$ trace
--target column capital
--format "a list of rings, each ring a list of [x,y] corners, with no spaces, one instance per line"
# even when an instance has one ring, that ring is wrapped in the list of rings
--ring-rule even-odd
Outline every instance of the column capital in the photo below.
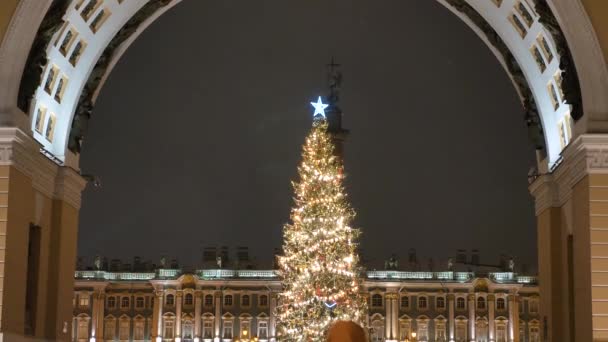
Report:
[[[163,297],[164,293],[165,292],[161,290],[157,290],[156,292],[155,290],[155,296],[161,298],[159,297]]]
[[[568,145],[562,154],[563,158],[561,163],[550,173],[541,175],[532,182],[529,187],[530,192],[535,199],[536,214],[538,215],[543,211],[551,207],[560,207],[571,198],[572,188],[582,179],[586,176],[592,174],[608,174],[608,134],[583,134],[578,137]]]

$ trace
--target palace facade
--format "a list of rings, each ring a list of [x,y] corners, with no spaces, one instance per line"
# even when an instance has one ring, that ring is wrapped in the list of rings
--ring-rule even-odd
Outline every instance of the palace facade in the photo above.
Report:
[[[228,341],[277,341],[274,311],[281,285],[274,270],[247,270],[205,269],[187,273],[176,269],[160,269],[150,272],[112,272],[97,270],[77,271],[73,301],[72,342],[128,341],[173,341],[177,342]],[[363,288],[369,304],[368,326],[371,341],[481,341],[485,342],[540,341],[539,297],[536,277],[520,276],[511,272],[502,272],[477,274],[473,272],[433,272],[367,271]]]

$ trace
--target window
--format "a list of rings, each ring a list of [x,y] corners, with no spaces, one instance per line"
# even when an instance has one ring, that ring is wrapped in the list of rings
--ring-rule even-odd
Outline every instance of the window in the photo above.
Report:
[[[571,122],[570,115],[566,114],[562,120],[560,121],[558,125],[560,137],[560,141],[562,148],[566,147],[569,143],[571,138]]]
[[[133,339],[136,340],[144,340],[144,333],[145,321],[141,318],[137,318],[134,325]]]
[[[70,28],[71,29],[68,29],[59,47],[59,50],[63,56],[66,56],[76,36],[76,34],[74,30]]]
[[[54,113],[50,113],[48,120],[46,129],[45,136],[47,140],[52,141],[54,133],[54,129],[56,121],[56,118]]]
[[[93,13],[98,7],[101,3],[101,1],[99,0],[89,0],[89,2],[84,7],[81,12],[81,17],[82,17],[84,21],[88,21]]]
[[[445,298],[443,297],[437,297],[436,300],[436,308],[439,309],[445,309]]]
[[[108,308],[110,309],[114,309],[116,306],[116,297],[112,296],[110,297],[108,297],[107,304]]]
[[[409,308],[409,296],[402,296],[400,302],[401,308]]]
[[[34,128],[35,126],[35,131],[41,134],[43,129],[44,121],[46,114],[46,108],[42,107],[38,107],[37,113]]]
[[[121,309],[128,309],[130,306],[130,298],[128,297],[122,297],[121,300]]]
[[[249,306],[250,306],[250,296],[248,295],[243,295],[241,298],[241,305],[246,307]]]
[[[492,0],[497,7],[500,7],[502,4],[503,0]]]
[[[139,309],[143,309],[145,305],[144,297],[136,297],[136,300],[135,307]]]
[[[537,299],[533,299],[529,300],[529,312],[533,314],[535,314],[539,312],[539,304]]]
[[[555,83],[557,87],[559,94],[561,100],[565,99],[565,97],[562,86],[563,78],[562,80],[561,70],[554,75],[554,77]]]
[[[496,309],[501,311],[506,309],[506,302],[504,298],[498,298],[496,302]]]
[[[525,342],[526,340],[525,331],[525,323],[524,321],[520,321],[519,328],[519,341],[521,342]]]
[[[547,86],[548,91],[550,96],[554,111],[555,109],[556,111],[559,107],[561,102],[558,96],[558,94],[555,85],[552,83],[554,82],[549,82],[549,84]]]
[[[538,36],[537,41],[543,52],[546,59],[548,63],[551,63],[554,57],[554,56],[548,43],[545,37],[542,34]]]
[[[268,296],[266,295],[261,295],[259,298],[259,305],[262,306],[268,306]]]
[[[164,325],[164,332],[163,337],[166,339],[173,339],[174,335],[174,322],[171,320],[165,320]]]
[[[268,336],[268,322],[266,321],[259,321],[258,326],[258,331],[257,329],[258,334],[258,338],[262,339],[266,339]]]
[[[81,55],[82,55],[83,51],[86,46],[86,43],[82,40],[80,40],[76,45],[69,58],[69,61],[72,66],[76,66]]]
[[[443,342],[447,341],[446,326],[446,324],[444,320],[440,320],[442,321],[436,321],[435,324],[435,340],[439,342]]]
[[[540,330],[538,324],[532,325],[532,322],[529,329],[529,341],[532,342],[540,342]]]
[[[533,16],[532,15],[526,6],[525,6],[521,1],[517,3],[516,8],[517,11],[521,16],[528,27],[531,27],[534,22]]]
[[[211,339],[213,336],[213,321],[211,320],[205,320],[203,323],[203,338],[207,339]]]
[[[382,321],[377,320],[373,322],[372,321],[371,330],[371,341],[373,342],[377,342],[384,341],[384,325]]]
[[[506,324],[502,323],[496,325],[496,342],[507,342],[507,329]]]
[[[513,13],[509,16],[509,20],[513,26],[523,39],[525,37],[527,33],[527,29],[526,28],[519,18],[515,13]]]
[[[486,301],[484,297],[478,297],[477,300],[477,309],[480,310],[485,310],[486,308]]]
[[[165,305],[169,306],[173,306],[175,302],[175,298],[173,294],[168,294],[167,296],[166,294]]]
[[[455,333],[455,341],[458,342],[465,342],[467,338],[467,324],[466,320],[460,319],[456,322]]]
[[[77,0],[75,6],[75,10],[79,10],[84,1],[85,0]]]
[[[373,294],[371,298],[371,306],[374,307],[382,307],[383,303],[382,296],[379,294]]]
[[[89,295],[84,293],[80,293],[79,296],[79,306],[84,307],[88,307],[89,305]]]
[[[94,33],[98,32],[100,28],[110,15],[110,13],[108,9],[104,8],[99,12],[90,24],[90,28]]]
[[[77,333],[78,339],[88,339],[89,335],[89,321],[88,317],[79,317],[78,320]]]
[[[189,306],[193,305],[193,295],[191,294],[186,294],[184,298],[184,304]]]
[[[59,80],[55,93],[54,99],[60,104],[64,93],[67,82],[67,78],[66,77],[62,75]]]
[[[233,335],[233,322],[227,320],[223,322],[223,338],[227,339],[231,339]]]
[[[243,318],[240,318],[240,337],[244,339],[248,339],[250,336],[251,335],[250,322],[249,320],[243,320]]]
[[[107,340],[114,340],[115,336],[116,327],[116,323],[115,319],[109,319],[105,321],[104,330],[104,339]]]
[[[545,71],[547,67],[547,66],[537,45],[533,45],[531,49],[531,52],[541,72],[541,73]]]
[[[224,306],[232,306],[233,302],[233,296],[231,295],[225,295],[224,298]]]
[[[427,301],[427,297],[423,296],[419,297],[418,298],[418,309],[424,310],[427,309],[428,305]]]
[[[400,340],[404,341],[409,339],[410,338],[411,330],[411,323],[409,320],[405,320],[400,322],[400,326],[399,330],[400,336]]]
[[[193,333],[193,325],[192,321],[188,320],[189,321],[184,321],[182,325],[182,337],[186,340],[192,340],[194,334]]]
[[[456,300],[456,309],[459,310],[464,310],[465,308],[466,302],[464,298],[462,297],[458,297]]]
[[[428,341],[428,323],[425,319],[424,321],[418,321],[417,324],[417,333],[416,340],[419,341]]]
[[[56,48],[58,44],[66,29],[68,25],[68,23],[66,22],[64,22],[60,30],[59,30],[57,35],[53,44]]]
[[[119,333],[119,339],[122,340],[129,340],[130,338],[130,320],[127,318],[125,318],[120,320]],[[125,298],[127,297],[122,297]]]
[[[54,86],[55,80],[58,72],[57,67],[53,66],[50,66],[49,69],[46,80],[44,84],[44,90],[50,95]]]
[[[213,296],[211,295],[206,295],[204,301],[204,305],[208,307],[214,306],[213,305]]]

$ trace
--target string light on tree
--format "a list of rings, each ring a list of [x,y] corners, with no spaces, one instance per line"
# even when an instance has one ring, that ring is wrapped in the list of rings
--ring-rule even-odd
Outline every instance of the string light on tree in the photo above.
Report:
[[[344,174],[341,159],[335,155],[332,139],[325,116],[325,110],[328,106],[320,98],[315,102],[310,102],[315,107],[313,125],[303,148],[303,159],[298,169],[300,180],[293,184],[295,192],[295,205],[291,213],[291,222],[284,227],[283,255],[279,257],[279,271],[284,287],[279,299],[277,310],[279,340],[284,341],[324,341],[328,329],[335,320],[346,320],[363,324],[367,308],[366,302],[360,294],[360,271],[356,249],[359,230],[350,226],[355,214],[347,200],[343,185]]]

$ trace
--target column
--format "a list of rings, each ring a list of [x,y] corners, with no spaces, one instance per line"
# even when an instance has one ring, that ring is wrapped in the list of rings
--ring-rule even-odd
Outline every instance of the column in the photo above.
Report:
[[[270,302],[269,315],[269,325],[268,330],[269,328],[269,334],[268,339],[269,337],[270,342],[275,342],[276,340],[276,321],[275,312],[277,304],[277,294],[274,292],[270,292],[272,293],[269,293]]]
[[[391,296],[392,298],[392,293],[385,293],[384,303],[385,305],[385,341],[389,341],[393,339],[392,332],[392,318],[393,312],[392,307],[392,303]]]
[[[94,337],[99,341],[104,341],[104,319],[105,313],[104,315],[105,305],[105,290],[102,288],[98,294],[97,317],[96,334],[92,336]]]
[[[468,300],[469,322],[469,339],[471,342],[475,342],[475,338],[476,334],[475,335],[476,319],[476,313],[475,308],[476,310],[475,301],[475,294],[469,294],[468,296]]]
[[[215,336],[214,340],[215,342],[219,342],[221,337],[221,313],[222,295],[221,291],[216,291],[215,294],[215,314],[214,318],[215,332]]]
[[[516,294],[510,294],[508,298],[509,323],[509,341],[519,342],[519,309],[518,304],[519,296]]]
[[[489,301],[487,302],[488,308],[488,326],[489,342],[494,342],[495,340],[495,295],[493,294],[488,294],[487,300]]]
[[[399,312],[399,295],[396,293],[392,295],[391,301],[393,302],[392,306],[393,312],[391,323],[392,323],[393,339],[397,341],[399,338],[398,324]]]
[[[163,295],[163,291],[155,291],[155,294],[153,306],[153,314],[151,332],[151,337],[153,341],[160,342],[162,339],[162,313]]]
[[[99,318],[98,313],[99,315],[98,305],[99,307],[99,301],[98,296],[99,294],[97,290],[93,290],[95,291],[91,294],[92,299],[91,320],[91,325],[90,342],[95,342],[96,338],[97,326]]]
[[[197,290],[194,295],[195,297],[195,316],[194,335],[195,339],[199,339],[200,340],[202,334],[201,333],[201,313],[202,299],[203,293],[199,290]]]
[[[455,307],[454,302],[455,298],[454,294],[450,293],[448,295],[447,293],[448,305],[449,316],[448,318],[449,336],[449,340],[450,342],[454,342],[455,340]]]
[[[177,292],[176,290],[176,298],[175,296],[176,304],[176,317],[175,336],[175,340],[176,342],[180,342],[181,340],[181,324],[182,308],[183,294],[182,290],[178,290]]]

